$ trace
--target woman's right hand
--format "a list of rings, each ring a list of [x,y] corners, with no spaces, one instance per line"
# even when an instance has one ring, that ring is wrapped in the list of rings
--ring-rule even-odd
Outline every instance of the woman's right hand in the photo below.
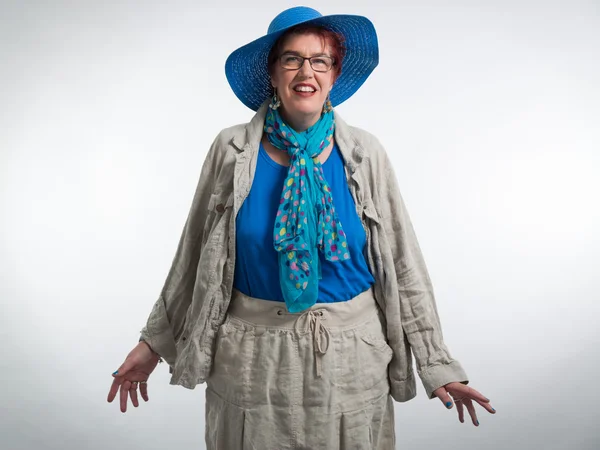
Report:
[[[134,407],[138,407],[137,387],[139,383],[141,397],[147,402],[149,400],[147,388],[147,380],[161,358],[142,340],[127,356],[124,362],[113,375],[114,379],[111,386],[107,399],[109,403],[113,401],[120,387],[120,409],[124,414],[127,409],[128,395]]]

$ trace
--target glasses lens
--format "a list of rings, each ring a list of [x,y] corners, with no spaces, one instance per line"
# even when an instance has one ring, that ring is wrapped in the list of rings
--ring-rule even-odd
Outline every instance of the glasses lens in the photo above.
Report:
[[[325,57],[313,57],[315,58],[311,58],[311,65],[313,69],[313,70],[323,72],[329,71],[332,65],[332,61],[331,58]]]
[[[286,69],[297,69],[301,67],[303,62],[303,59],[295,55],[283,54],[280,59],[282,67]]]

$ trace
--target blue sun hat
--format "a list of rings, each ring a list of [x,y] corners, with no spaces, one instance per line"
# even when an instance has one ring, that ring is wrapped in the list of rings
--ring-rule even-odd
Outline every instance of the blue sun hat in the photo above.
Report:
[[[345,39],[346,54],[343,60],[343,68],[330,93],[330,100],[333,106],[337,106],[349,98],[358,90],[378,64],[379,58],[377,35],[373,23],[365,17],[354,15],[333,15],[325,16],[311,8],[301,6],[288,9],[276,16],[270,24],[266,35],[235,50],[227,59],[225,66],[226,77],[233,91],[243,104],[256,112],[272,92],[268,67],[268,55],[275,41],[292,27],[300,24],[320,26],[343,35]]]

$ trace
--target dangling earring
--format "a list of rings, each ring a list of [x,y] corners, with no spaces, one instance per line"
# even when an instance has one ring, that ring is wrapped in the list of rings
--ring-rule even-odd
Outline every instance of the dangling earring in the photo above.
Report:
[[[333,110],[333,108],[332,104],[330,100],[330,95],[328,94],[325,102],[323,108],[323,113],[327,113]]]
[[[274,88],[274,92],[273,96],[269,105],[269,108],[274,110],[278,109],[281,104],[281,103],[277,96],[277,90],[278,89]]]

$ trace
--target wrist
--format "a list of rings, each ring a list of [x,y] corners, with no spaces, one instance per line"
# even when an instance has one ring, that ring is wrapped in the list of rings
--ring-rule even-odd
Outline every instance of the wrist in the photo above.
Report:
[[[145,340],[141,339],[140,339],[139,343],[143,343],[150,351],[152,355],[154,358],[158,359],[159,364],[160,363],[163,361],[159,354],[155,352],[149,344]]]

